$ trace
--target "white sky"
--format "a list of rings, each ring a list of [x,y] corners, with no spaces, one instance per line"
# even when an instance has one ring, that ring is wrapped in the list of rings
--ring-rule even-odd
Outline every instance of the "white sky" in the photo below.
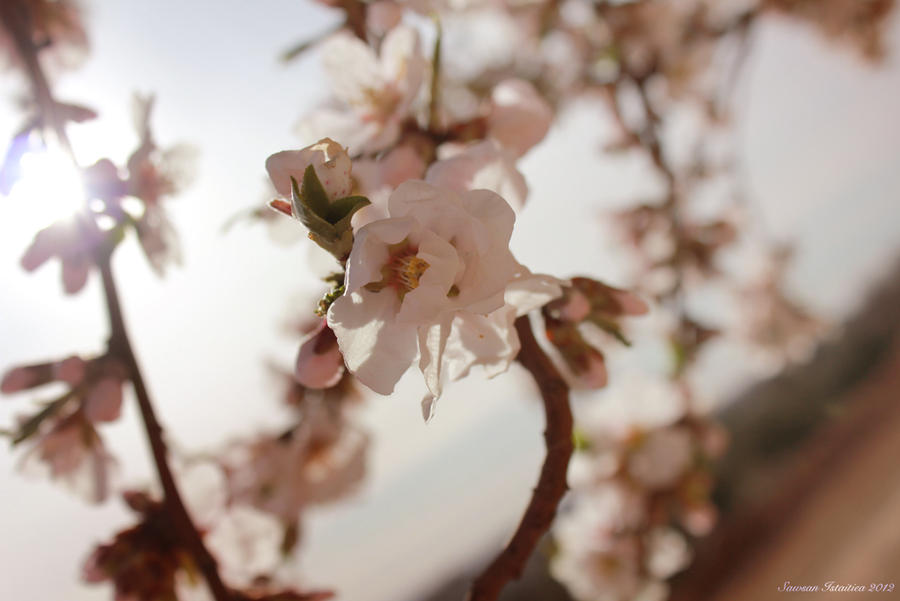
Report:
[[[99,108],[102,120],[74,135],[85,162],[103,151],[120,160],[131,150],[130,94],[135,90],[156,92],[158,101],[154,122],[160,143],[190,142],[200,150],[197,181],[171,205],[185,245],[186,265],[161,282],[152,276],[133,242],[126,244],[116,262],[129,326],[164,424],[178,447],[208,449],[228,436],[278,424],[284,417],[268,381],[263,358],[292,358],[294,342],[278,337],[278,325],[301,291],[315,282],[305,268],[306,250],[273,246],[259,226],[220,233],[225,219],[264,198],[264,160],[270,153],[297,145],[290,129],[300,115],[323,96],[321,74],[314,56],[284,68],[275,58],[284,48],[321,30],[330,21],[326,11],[301,1],[158,2],[92,2],[89,26],[94,52],[83,69],[60,79],[59,96]],[[515,524],[534,482],[542,455],[540,410],[526,381],[511,375],[486,384],[478,375],[451,388],[431,425],[421,423],[419,378],[406,377],[395,399],[374,398],[362,416],[375,434],[367,486],[356,498],[309,516],[299,570],[310,583],[337,587],[344,601],[387,601],[423,590],[496,544]],[[879,70],[861,68],[849,53],[834,52],[808,31],[776,24],[763,30],[741,91],[741,147],[748,180],[772,231],[799,236],[800,249],[790,284],[798,296],[830,316],[847,312],[898,249],[900,120],[894,115],[900,96],[900,44],[893,44],[895,56]],[[588,121],[588,108],[566,118],[522,164],[533,194],[518,223],[513,251],[530,268],[563,276],[585,271],[615,280],[622,277],[611,240],[605,238],[597,217],[597,200],[620,198],[634,188],[638,170],[594,160],[604,126]],[[79,565],[94,541],[107,538],[130,518],[117,502],[89,508],[50,483],[15,473],[16,457],[4,450],[0,457],[0,599],[90,601],[110,598],[108,590],[77,585]],[[56,264],[26,276],[17,268],[18,256],[33,233],[17,226],[11,207],[0,205],[0,366],[100,349],[106,329],[96,278],[76,298],[61,297]],[[124,481],[140,484],[152,475],[134,410],[129,404],[122,421],[104,430],[107,442],[122,459]],[[726,349],[710,368],[710,391],[733,389],[742,379],[736,372],[712,368],[735,360]],[[29,405],[26,397],[0,399],[0,423],[6,424]],[[0,114],[0,139],[7,140],[17,122],[7,104]],[[4,84],[5,103],[13,86]]]

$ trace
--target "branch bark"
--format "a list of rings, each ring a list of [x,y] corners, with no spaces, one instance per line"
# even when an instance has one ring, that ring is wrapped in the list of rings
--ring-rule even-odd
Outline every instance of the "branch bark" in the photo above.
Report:
[[[98,260],[110,325],[109,352],[125,363],[133,385],[154,462],[164,493],[163,501],[178,536],[191,554],[206,582],[215,601],[230,601],[232,596],[219,574],[216,560],[207,549],[183,502],[167,460],[168,452],[163,436],[163,431],[158,421],[139,366],[128,336],[110,263],[111,256],[105,255]]]
[[[574,449],[572,433],[573,419],[569,403],[568,386],[551,361],[537,343],[527,316],[516,319],[515,325],[521,344],[517,361],[531,373],[541,393],[545,412],[546,425],[544,436],[547,452],[536,488],[517,529],[507,545],[475,580],[469,592],[468,601],[495,601],[507,583],[520,577],[525,565],[541,538],[551,525],[560,502],[568,488],[566,478],[568,464]]]

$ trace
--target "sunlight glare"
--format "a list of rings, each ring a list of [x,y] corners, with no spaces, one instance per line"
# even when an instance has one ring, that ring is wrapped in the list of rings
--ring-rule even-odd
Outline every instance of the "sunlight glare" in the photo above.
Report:
[[[21,160],[21,178],[14,184],[6,201],[6,220],[16,221],[16,227],[35,232],[53,222],[73,215],[84,207],[86,192],[81,174],[68,156],[61,151],[48,150],[27,153]]]

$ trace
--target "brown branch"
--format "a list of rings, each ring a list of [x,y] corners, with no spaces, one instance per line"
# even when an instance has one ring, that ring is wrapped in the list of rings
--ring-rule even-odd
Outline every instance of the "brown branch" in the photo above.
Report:
[[[110,263],[112,249],[104,249],[95,259],[101,275],[110,327],[109,353],[122,361],[127,368],[133,385],[155,465],[164,493],[163,501],[176,532],[189,551],[206,581],[215,601],[231,601],[233,597],[219,575],[216,560],[207,549],[182,500],[167,460],[168,453],[163,437],[163,432],[157,418],[126,330],[120,302]],[[0,21],[9,32],[23,61],[25,73],[30,82],[38,108],[46,126],[52,130],[77,168],[78,164],[65,129],[65,124],[58,114],[58,106],[39,60],[39,50],[33,41],[29,25],[31,16],[25,3],[1,0],[0,5]]]
[[[39,61],[39,49],[32,38],[30,23],[31,17],[26,3],[3,0],[0,4],[0,21],[8,32],[14,43],[29,81],[39,113],[44,119],[43,125],[48,126],[55,134],[64,150],[75,160],[71,144],[64,126],[64,121],[59,112],[59,105],[52,94],[50,86]]]
[[[568,395],[568,387],[551,361],[537,343],[527,316],[516,319],[515,325],[521,344],[517,361],[531,373],[540,390],[545,410],[546,424],[544,435],[547,453],[536,488],[517,529],[507,545],[475,580],[469,592],[468,601],[494,601],[507,583],[520,577],[525,565],[541,538],[551,525],[558,506],[567,489],[566,475],[569,461],[574,449],[572,433],[573,421]]]
[[[109,353],[125,363],[134,389],[155,465],[164,493],[163,501],[178,536],[188,549],[207,583],[214,599],[218,601],[230,601],[232,597],[219,574],[216,560],[207,549],[182,500],[167,460],[168,452],[163,437],[163,431],[156,417],[155,412],[129,339],[125,325],[117,290],[110,263],[111,258],[108,254],[98,259],[110,326]]]

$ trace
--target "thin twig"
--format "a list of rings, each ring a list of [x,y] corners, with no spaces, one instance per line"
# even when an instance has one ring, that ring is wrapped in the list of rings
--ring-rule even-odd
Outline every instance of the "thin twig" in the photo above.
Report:
[[[531,373],[540,390],[544,406],[546,421],[544,436],[547,452],[536,488],[517,529],[508,544],[474,582],[469,592],[468,601],[494,601],[507,583],[520,577],[525,565],[541,538],[551,525],[559,503],[567,490],[566,475],[569,461],[574,449],[572,432],[573,420],[568,398],[568,386],[535,339],[528,317],[517,318],[515,325],[521,344],[517,361]]]
[[[232,597],[219,575],[216,560],[207,549],[182,500],[167,460],[168,452],[163,437],[163,431],[157,419],[139,366],[128,336],[110,263],[110,256],[106,255],[98,260],[110,325],[109,352],[124,362],[128,370],[134,389],[155,465],[164,493],[164,504],[178,536],[187,547],[208,585],[215,601],[229,601]]]
[[[177,534],[189,551],[206,581],[215,601],[231,601],[233,597],[219,575],[216,560],[207,549],[182,500],[167,460],[168,455],[161,427],[157,419],[139,366],[128,336],[111,267],[111,248],[97,255],[96,263],[101,275],[110,327],[109,353],[124,362],[135,391],[155,465],[164,493],[164,504]],[[26,4],[2,0],[0,4],[0,20],[12,37],[21,57],[45,126],[51,129],[77,168],[78,164],[65,129],[65,124],[58,114],[58,106],[39,60],[39,50],[32,40],[29,26],[30,18]]]
[[[21,59],[33,93],[40,115],[45,119],[44,124],[50,127],[57,137],[64,150],[75,160],[74,154],[59,110],[59,106],[52,93],[48,81],[39,61],[39,49],[32,38],[30,24],[31,16],[25,3],[3,0],[0,3],[0,21],[9,33]]]

